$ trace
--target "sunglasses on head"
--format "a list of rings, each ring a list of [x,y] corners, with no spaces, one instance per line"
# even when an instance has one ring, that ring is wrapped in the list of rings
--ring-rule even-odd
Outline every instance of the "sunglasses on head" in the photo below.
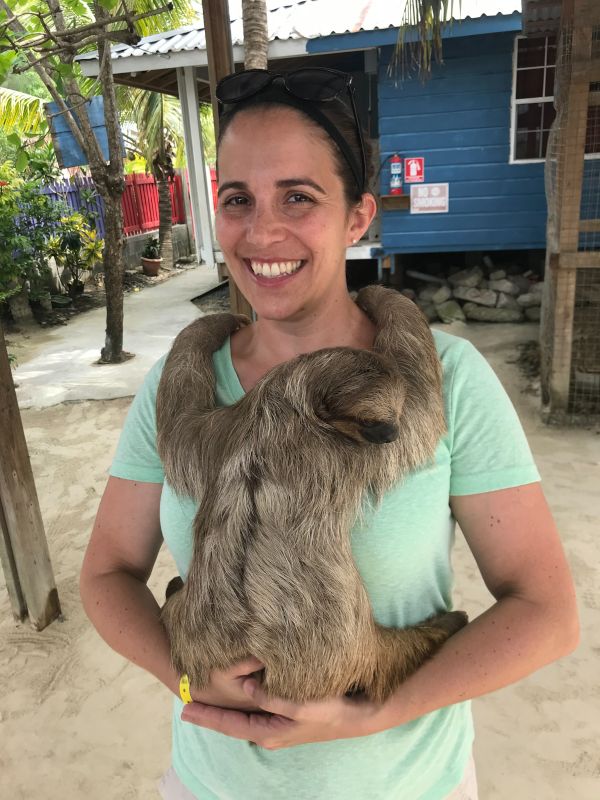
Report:
[[[361,172],[359,173],[354,156],[346,141],[328,119],[322,115],[311,114],[310,106],[301,106],[315,121],[327,130],[340,148],[353,173],[360,192],[365,191],[366,175],[366,158],[362,131],[356,107],[351,75],[334,69],[317,67],[300,69],[287,73],[275,73],[260,69],[245,70],[225,77],[216,85],[216,98],[224,105],[239,103],[249,99],[266,90],[274,84],[279,85],[293,98],[309,103],[318,103],[331,101],[337,99],[347,91],[349,96],[361,153]]]

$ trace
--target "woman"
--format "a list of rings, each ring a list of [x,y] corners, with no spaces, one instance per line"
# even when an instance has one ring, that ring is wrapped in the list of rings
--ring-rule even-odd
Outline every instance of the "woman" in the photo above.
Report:
[[[163,781],[164,798],[280,798],[405,800],[477,797],[470,757],[473,734],[468,700],[506,685],[574,649],[578,635],[573,587],[554,524],[540,487],[539,478],[514,410],[486,362],[466,341],[435,331],[435,338],[444,372],[444,395],[448,432],[439,445],[434,464],[415,473],[386,496],[377,512],[352,534],[353,553],[379,623],[397,626],[413,624],[450,603],[452,577],[449,555],[457,520],[496,603],[457,634],[382,706],[344,697],[301,706],[265,697],[252,673],[262,666],[252,657],[226,672],[214,674],[209,688],[191,693],[195,702],[185,705],[178,699],[180,676],[173,671],[158,606],[146,585],[164,536],[183,576],[191,555],[192,500],[175,496],[166,483],[156,451],[154,402],[163,359],[153,369],[131,407],[82,569],[81,592],[86,611],[99,632],[114,649],[152,673],[175,694],[173,722],[173,769]],[[365,152],[348,77],[331,70],[305,70],[283,77],[255,70],[228,77],[218,87],[224,105],[218,151],[219,183],[217,235],[231,274],[257,313],[257,321],[235,334],[214,357],[219,405],[233,404],[273,367],[303,353],[331,346],[372,347],[374,327],[349,297],[345,282],[345,250],[367,230],[377,208],[368,190]]]

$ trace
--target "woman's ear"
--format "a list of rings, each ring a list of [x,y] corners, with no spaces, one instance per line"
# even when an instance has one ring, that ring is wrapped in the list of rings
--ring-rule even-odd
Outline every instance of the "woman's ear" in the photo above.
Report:
[[[377,204],[374,196],[369,192],[363,194],[360,203],[353,207],[350,212],[349,219],[348,237],[349,239],[348,246],[356,242],[363,236],[377,212]]]

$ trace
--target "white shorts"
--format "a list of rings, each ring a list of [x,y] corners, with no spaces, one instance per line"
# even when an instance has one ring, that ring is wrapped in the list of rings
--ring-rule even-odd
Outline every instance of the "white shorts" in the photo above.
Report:
[[[165,774],[159,782],[158,787],[163,800],[197,800],[193,794],[182,784],[172,766]],[[459,786],[444,799],[447,800],[478,800],[477,784],[475,766],[473,757],[471,757]]]

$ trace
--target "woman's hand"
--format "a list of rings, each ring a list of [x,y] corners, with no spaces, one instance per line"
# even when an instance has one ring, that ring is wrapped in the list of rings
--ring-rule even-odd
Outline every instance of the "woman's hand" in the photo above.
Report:
[[[264,665],[256,658],[250,657],[225,670],[214,670],[211,675],[211,679],[209,685],[200,691],[192,687],[191,692],[195,705],[217,706],[224,709],[234,709],[252,711],[257,711],[258,707],[256,703],[243,688],[244,683],[251,675],[263,669]]]
[[[364,736],[379,732],[385,727],[380,722],[380,707],[361,697],[352,698],[344,697],[300,704],[274,698],[268,698],[255,679],[246,677],[242,683],[246,698],[251,698],[255,708],[260,709],[258,714],[232,710],[202,703],[195,703],[185,706],[181,719],[232,737],[250,741],[268,750],[272,750],[304,744]]]

